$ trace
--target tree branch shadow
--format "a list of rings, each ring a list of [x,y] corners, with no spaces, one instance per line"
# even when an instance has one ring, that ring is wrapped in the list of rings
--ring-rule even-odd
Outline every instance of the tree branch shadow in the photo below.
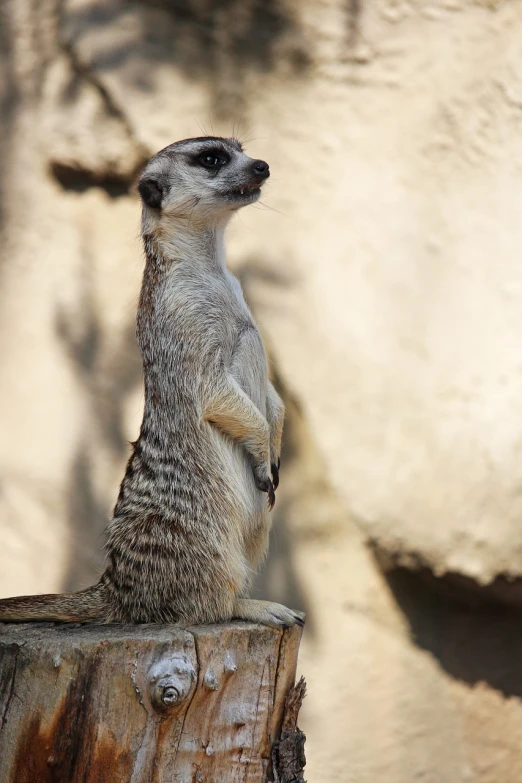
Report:
[[[154,90],[154,68],[159,64],[168,63],[181,71],[188,79],[205,82],[208,86],[214,115],[220,118],[241,110],[248,104],[245,90],[248,73],[263,75],[282,67],[292,76],[301,77],[311,65],[310,46],[294,8],[284,0],[168,0],[140,0],[130,3],[123,0],[113,0],[90,5],[78,10],[66,10],[64,30],[72,46],[87,31],[114,29],[114,36],[104,35],[97,45],[90,65],[101,73],[121,69],[134,87],[146,92]]]

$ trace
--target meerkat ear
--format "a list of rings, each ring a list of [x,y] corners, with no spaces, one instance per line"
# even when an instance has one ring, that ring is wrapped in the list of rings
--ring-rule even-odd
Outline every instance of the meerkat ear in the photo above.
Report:
[[[139,181],[138,190],[143,201],[146,205],[152,208],[159,209],[161,205],[163,193],[163,188],[158,180],[153,177],[148,177]]]

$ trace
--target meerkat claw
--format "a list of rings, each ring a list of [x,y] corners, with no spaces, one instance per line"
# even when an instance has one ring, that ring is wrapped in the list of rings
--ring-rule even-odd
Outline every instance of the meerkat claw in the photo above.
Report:
[[[287,607],[277,603],[252,599],[238,599],[234,612],[234,618],[281,628],[289,628],[294,625],[303,627],[305,619],[303,613],[292,610]]]
[[[269,611],[267,623],[275,625],[287,629],[297,624],[300,627],[304,627],[305,621],[303,617],[298,613],[285,607],[280,606],[276,604],[273,604],[273,609]]]
[[[268,486],[266,490],[268,497],[268,507],[271,512],[275,504],[275,489],[272,482],[269,478],[267,482]]]
[[[274,489],[276,491],[279,485],[279,467],[280,461],[279,459],[277,464],[273,462],[271,464],[272,481]]]
[[[275,493],[273,484],[270,481],[270,485],[268,491],[268,507],[271,512],[275,504]]]
[[[270,478],[260,478],[254,474],[256,487],[261,491],[267,493],[268,497],[268,502],[269,510],[273,510],[272,509],[275,503],[275,495],[274,486]]]

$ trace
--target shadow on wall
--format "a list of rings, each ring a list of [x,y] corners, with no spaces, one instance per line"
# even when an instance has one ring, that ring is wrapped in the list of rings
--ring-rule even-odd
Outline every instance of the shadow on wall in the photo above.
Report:
[[[6,195],[5,191],[8,177],[5,169],[9,166],[11,160],[10,149],[11,136],[15,122],[16,112],[21,97],[17,85],[14,69],[14,59],[12,55],[12,38],[11,27],[8,10],[9,6],[4,3],[0,8],[0,72],[3,76],[0,80],[0,115],[1,121],[0,146],[0,160],[2,164],[0,176],[0,232],[4,225],[4,210],[3,206]]]
[[[92,266],[89,249],[85,247],[83,257],[83,287],[81,303],[70,312],[58,310],[55,323],[56,334],[89,403],[90,417],[70,470],[67,493],[68,505],[68,519],[71,531],[72,548],[69,567],[61,589],[68,591],[85,587],[96,579],[103,569],[103,533],[108,520],[107,507],[97,494],[94,478],[95,465],[100,459],[100,450],[122,465],[131,448],[125,437],[123,410],[125,400],[141,381],[142,374],[141,361],[135,338],[134,316],[122,331],[119,343],[109,354],[102,347],[102,327],[98,316],[89,274]]]
[[[395,568],[385,575],[391,591],[410,625],[413,641],[422,649],[430,652],[450,676],[471,685],[484,681],[506,696],[522,696],[522,610],[517,607],[510,607],[492,599],[485,588],[476,587],[473,591],[459,589],[451,579],[446,577],[438,578],[426,571],[412,572],[404,568]]]
[[[261,75],[283,67],[286,75],[300,76],[310,65],[309,47],[292,5],[282,0],[168,0],[141,1],[130,4],[125,0],[93,4],[80,10],[68,12],[61,21],[71,46],[84,29],[105,29],[114,24],[116,43],[107,35],[107,47],[98,49],[92,64],[97,71],[109,71],[115,68],[124,68],[136,87],[146,91],[153,90],[153,75],[155,63],[166,62],[180,69],[187,78],[207,82],[212,102],[211,110],[220,119],[243,109],[247,102],[244,92],[246,73],[251,70]],[[133,23],[126,25],[124,36],[118,35],[118,30],[132,14]],[[129,30],[134,38],[129,41]]]
[[[131,191],[134,181],[138,175],[138,170],[130,172],[130,175],[120,176],[114,176],[106,174],[101,177],[85,169],[80,170],[71,168],[71,166],[58,162],[52,162],[50,168],[52,175],[64,190],[76,193],[83,193],[94,187],[102,188],[110,198],[114,199],[119,197],[128,195]],[[140,171],[146,160],[145,155],[139,166]]]
[[[282,396],[286,407],[286,416],[283,446],[281,457],[281,483],[277,493],[276,505],[272,517],[272,526],[269,549],[266,563],[262,566],[251,591],[251,597],[263,600],[271,600],[307,613],[307,632],[313,631],[313,619],[310,614],[310,605],[302,583],[302,579],[295,562],[295,535],[289,527],[288,519],[289,509],[295,500],[292,491],[285,490],[286,478],[289,474],[300,470],[300,457],[295,429],[298,425],[295,414],[295,407],[283,392]],[[281,394],[281,384],[276,380],[276,386]]]
[[[281,457],[280,486],[276,494],[276,503],[272,516],[269,550],[266,562],[260,569],[251,592],[251,597],[263,600],[271,600],[301,611],[305,611],[307,615],[307,631],[313,633],[313,619],[310,615],[310,605],[295,560],[296,531],[291,528],[289,519],[303,493],[300,478],[303,474],[305,456],[301,447],[301,437],[310,438],[304,418],[297,402],[285,387],[279,374],[273,371],[275,362],[267,345],[273,382],[285,405],[285,422]],[[262,288],[270,291],[289,288],[295,281],[282,269],[269,268],[260,256],[250,256],[234,270],[249,304],[255,312],[256,296]]]

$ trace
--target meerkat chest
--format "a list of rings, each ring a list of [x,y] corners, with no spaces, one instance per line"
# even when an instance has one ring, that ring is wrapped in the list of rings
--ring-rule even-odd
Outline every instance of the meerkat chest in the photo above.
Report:
[[[266,392],[268,377],[267,359],[262,339],[249,308],[244,298],[240,283],[230,272],[228,276],[230,288],[236,300],[238,317],[237,321],[238,330],[231,358],[231,369],[236,379],[245,392],[264,415],[266,408]]]
[[[158,323],[169,324],[168,338],[175,361],[168,361],[177,368],[177,377],[181,377],[178,369],[185,364],[191,368],[199,367],[202,374],[218,360],[223,362],[244,391],[263,413],[265,412],[268,374],[267,360],[262,339],[244,297],[239,281],[227,270],[213,270],[200,274],[181,268],[169,280],[169,285],[165,287],[162,309],[168,319],[157,317]]]
[[[238,279],[230,272],[226,269],[225,277],[227,285],[239,311],[245,315],[254,324],[253,317],[244,297],[241,285]]]

